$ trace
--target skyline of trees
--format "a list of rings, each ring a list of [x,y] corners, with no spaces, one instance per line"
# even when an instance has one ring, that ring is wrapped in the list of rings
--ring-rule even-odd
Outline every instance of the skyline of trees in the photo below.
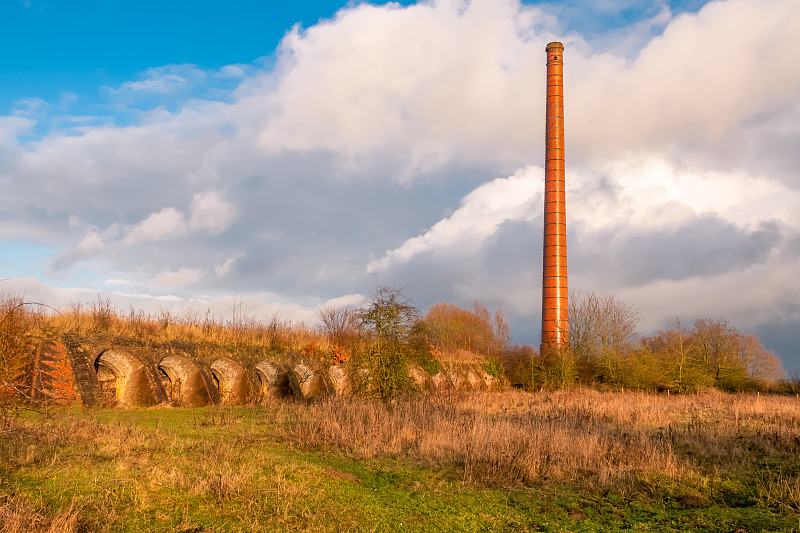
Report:
[[[637,309],[620,301],[612,294],[580,293],[573,291],[570,295],[569,345],[542,355],[530,348],[529,383],[524,386],[558,388],[580,384],[612,389],[625,388],[686,392],[712,386],[724,390],[748,390],[773,383],[785,376],[780,360],[773,351],[766,349],[756,335],[741,332],[724,319],[701,318],[695,321],[691,328],[684,328],[678,319],[674,328],[659,330],[655,335],[643,336],[638,329],[640,318]],[[520,358],[518,349],[514,357]]]

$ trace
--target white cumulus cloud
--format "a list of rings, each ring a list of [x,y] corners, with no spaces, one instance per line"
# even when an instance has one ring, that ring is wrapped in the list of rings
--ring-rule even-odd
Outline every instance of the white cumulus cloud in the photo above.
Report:
[[[155,277],[152,282],[155,285],[160,286],[179,287],[200,281],[202,277],[202,273],[201,269],[183,267],[175,271],[170,270],[166,270]]]
[[[194,195],[191,207],[191,214],[189,222],[189,226],[193,231],[203,230],[215,234],[221,233],[230,227],[231,223],[235,220],[238,214],[238,209],[232,204],[223,200],[218,193],[211,191],[203,192]]]
[[[499,226],[505,221],[514,220],[528,221],[541,212],[541,206],[536,202],[542,197],[543,169],[539,167],[527,167],[507,178],[498,178],[476,189],[464,198],[461,205],[451,216],[438,222],[423,234],[410,238],[399,247],[389,251],[381,258],[370,262],[367,266],[367,272],[384,271],[395,262],[407,261],[420,254],[431,251],[444,252],[457,255],[472,255],[477,253],[485,240],[495,234]]]
[[[168,207],[150,215],[146,219],[129,229],[124,239],[124,243],[130,245],[142,242],[156,241],[169,238],[180,236],[186,233],[187,228],[184,214],[171,207]]]

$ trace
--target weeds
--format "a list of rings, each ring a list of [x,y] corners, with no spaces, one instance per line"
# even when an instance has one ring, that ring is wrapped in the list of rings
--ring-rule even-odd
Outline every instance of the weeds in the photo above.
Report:
[[[457,394],[398,399],[389,404],[343,397],[310,404],[286,402],[265,407],[143,410],[60,413],[49,419],[25,412],[7,418],[0,435],[0,518],[5,531],[232,530],[269,531],[290,529],[323,531],[384,529],[408,530],[535,529],[575,530],[572,520],[596,524],[584,530],[628,528],[633,517],[655,531],[686,530],[790,530],[800,512],[800,407],[793,398],[715,393],[672,397],[639,393],[603,393],[582,389],[562,392]],[[424,516],[438,516],[435,528]],[[26,521],[32,529],[18,529]]]
[[[800,451],[800,410],[790,399],[779,397],[734,396],[720,393],[668,398],[656,395],[636,393],[603,394],[589,389],[531,394],[515,392],[402,399],[389,406],[350,399],[333,398],[307,407],[288,404],[281,408],[290,412],[286,435],[307,446],[341,448],[356,457],[404,456],[433,465],[450,465],[462,472],[463,479],[511,486],[548,480],[580,484],[596,489],[633,487],[640,476],[652,472],[671,480],[686,481],[712,467],[738,469],[744,464],[755,467],[756,458],[767,454],[792,457]]]
[[[23,499],[18,497],[6,497],[0,500],[0,533],[72,533],[78,531],[81,508],[72,501],[52,518],[45,517],[40,511],[33,507]]]
[[[325,335],[304,324],[281,320],[276,316],[260,321],[249,315],[240,299],[235,299],[231,321],[216,317],[207,310],[204,315],[195,309],[187,309],[181,315],[164,306],[152,315],[132,308],[125,312],[114,308],[110,300],[101,296],[88,305],[75,303],[60,311],[45,305],[25,303],[21,295],[0,293],[0,383],[10,384],[27,351],[28,344],[36,339],[47,338],[59,339],[65,334],[83,337],[123,339],[145,345],[165,345],[188,346],[199,352],[224,353],[250,353],[280,359],[288,354],[301,353],[306,346],[315,346],[316,355],[330,353],[333,346]],[[0,385],[0,395],[5,390]]]

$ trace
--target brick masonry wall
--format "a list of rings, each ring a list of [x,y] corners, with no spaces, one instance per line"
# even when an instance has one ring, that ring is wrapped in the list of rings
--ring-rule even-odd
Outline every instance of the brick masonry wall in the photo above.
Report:
[[[260,401],[260,381],[256,376],[251,354],[240,357],[233,355],[199,357],[193,346],[157,345],[142,343],[134,340],[104,336],[90,337],[63,335],[62,342],[55,340],[42,340],[30,346],[27,354],[20,360],[15,379],[15,387],[33,401],[62,405],[76,403],[84,407],[115,405],[113,398],[104,400],[94,362],[106,350],[116,350],[132,355],[144,366],[145,374],[139,378],[151,399],[148,403],[169,403],[170,399],[164,387],[158,365],[165,357],[173,356],[190,361],[200,372],[211,403],[220,403],[220,395],[211,372],[211,363],[221,357],[228,357],[242,368],[251,385],[247,387],[254,395],[237,399],[235,403],[246,403]],[[421,376],[418,371],[412,375],[423,390],[495,390],[502,387],[501,382],[481,369],[480,365],[456,362],[443,362],[438,376]],[[329,378],[327,369],[307,370],[323,381]],[[280,372],[291,374],[299,367],[278,365]],[[286,392],[303,397],[307,396],[302,390]],[[331,389],[330,394],[341,393]]]

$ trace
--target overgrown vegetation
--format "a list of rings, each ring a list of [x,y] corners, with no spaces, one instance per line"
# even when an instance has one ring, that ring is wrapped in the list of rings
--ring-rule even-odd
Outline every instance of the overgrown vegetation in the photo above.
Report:
[[[433,531],[796,531],[800,506],[800,411],[795,397],[711,392],[695,395],[659,395],[647,393],[601,393],[587,388],[566,391],[477,393],[401,398],[392,404],[355,398],[332,399],[312,404],[285,402],[265,407],[60,412],[53,418],[7,411],[0,426],[0,532],[11,531]]]
[[[500,308],[492,315],[487,308],[476,301],[471,312],[449,303],[438,303],[431,306],[424,318],[425,332],[441,354],[448,358],[459,359],[474,357],[476,355],[488,358],[496,357],[504,353],[511,344],[509,326]]]
[[[43,339],[63,340],[68,337],[73,338],[98,340],[110,345],[160,348],[165,351],[184,351],[198,357],[227,355],[258,360],[269,359],[277,362],[292,361],[305,357],[329,365],[335,356],[326,334],[308,325],[281,320],[277,315],[260,321],[249,313],[240,299],[234,299],[229,318],[217,318],[208,311],[189,309],[179,314],[165,307],[152,314],[132,309],[125,311],[114,308],[109,299],[99,297],[89,305],[76,303],[58,310],[45,305],[26,302],[22,295],[0,293],[0,403],[30,399],[15,386],[14,377],[29,363],[31,350]]]
[[[530,346],[512,346],[507,322],[500,309],[493,314],[477,301],[471,311],[444,302],[433,305],[424,316],[400,290],[378,286],[374,295],[361,306],[322,307],[317,327],[281,320],[276,316],[261,321],[254,317],[239,298],[234,300],[228,320],[216,317],[208,311],[186,310],[179,315],[164,307],[154,314],[132,309],[123,313],[102,297],[87,305],[74,304],[62,310],[26,303],[21,295],[0,294],[0,396],[7,398],[13,387],[13,374],[21,370],[30,345],[42,338],[62,339],[65,334],[132,342],[142,345],[182,347],[195,355],[212,354],[289,362],[304,359],[323,369],[332,364],[348,363],[358,392],[388,400],[410,387],[407,366],[417,365],[432,376],[441,370],[441,361],[458,361],[477,364],[492,376],[507,379],[515,386],[532,390],[588,386],[603,390],[634,390],[688,393],[711,387],[727,391],[759,390],[799,394],[800,378],[795,374],[781,381],[784,374],[774,353],[764,348],[757,337],[740,332],[723,319],[701,319],[688,329],[679,324],[652,337],[640,337],[637,311],[610,295],[572,294],[570,308],[569,346],[541,355]]]
[[[165,308],[155,315],[116,311],[107,299],[58,311],[26,303],[20,295],[0,298],[0,384],[7,393],[17,366],[35,339],[75,335],[190,347],[199,354],[226,352],[280,358],[298,354],[328,364],[346,362],[363,378],[362,397],[334,397],[312,403],[288,402],[237,408],[59,411],[24,410],[19,402],[0,405],[0,531],[383,531],[477,530],[604,531],[635,529],[655,531],[792,531],[800,513],[800,410],[795,397],[753,393],[731,394],[712,389],[797,392],[797,378],[777,383],[780,362],[753,337],[742,334],[720,320],[703,320],[640,340],[635,311],[610,297],[590,295],[574,301],[571,346],[541,356],[529,346],[511,346],[505,317],[478,304],[471,310],[437,303],[423,316],[400,290],[379,289],[363,306],[321,309],[319,327],[253,318],[239,300],[234,302],[230,321],[193,311],[178,317]],[[407,365],[419,365],[432,375],[439,371],[442,360],[467,362],[536,392],[399,394],[409,387]]]
[[[638,312],[632,307],[619,301],[612,295],[598,295],[591,292],[584,294],[571,293],[569,315],[569,345],[541,357],[530,347],[516,347],[505,352],[504,359],[513,382],[518,386],[531,389],[548,388],[566,388],[578,385],[591,386],[601,390],[627,390],[670,391],[679,393],[694,392],[710,387],[726,391],[756,390],[795,393],[794,379],[780,381],[784,376],[780,361],[773,352],[765,349],[757,337],[740,332],[723,319],[702,319],[695,321],[692,328],[684,328],[678,320],[674,329],[660,330],[656,336],[640,337]]]
[[[395,398],[398,394],[412,388],[407,366],[419,358],[423,358],[426,345],[420,330],[419,311],[401,290],[381,286],[359,312],[360,323],[365,343],[365,349],[356,352],[351,369],[351,373],[356,392],[370,396],[374,396],[385,402]]]
[[[30,341],[39,338],[57,338],[64,334],[118,338],[134,338],[151,344],[182,343],[195,345],[201,350],[208,347],[236,350],[257,350],[279,354],[301,350],[312,343],[324,350],[329,348],[326,336],[310,325],[283,320],[277,315],[260,320],[248,312],[246,306],[237,298],[232,304],[229,318],[214,316],[209,310],[187,309],[178,314],[168,307],[163,307],[157,312],[150,314],[132,308],[126,311],[115,308],[110,300],[99,296],[95,301],[88,304],[75,303],[58,310],[42,305],[26,304],[22,295],[0,293],[0,337]]]

